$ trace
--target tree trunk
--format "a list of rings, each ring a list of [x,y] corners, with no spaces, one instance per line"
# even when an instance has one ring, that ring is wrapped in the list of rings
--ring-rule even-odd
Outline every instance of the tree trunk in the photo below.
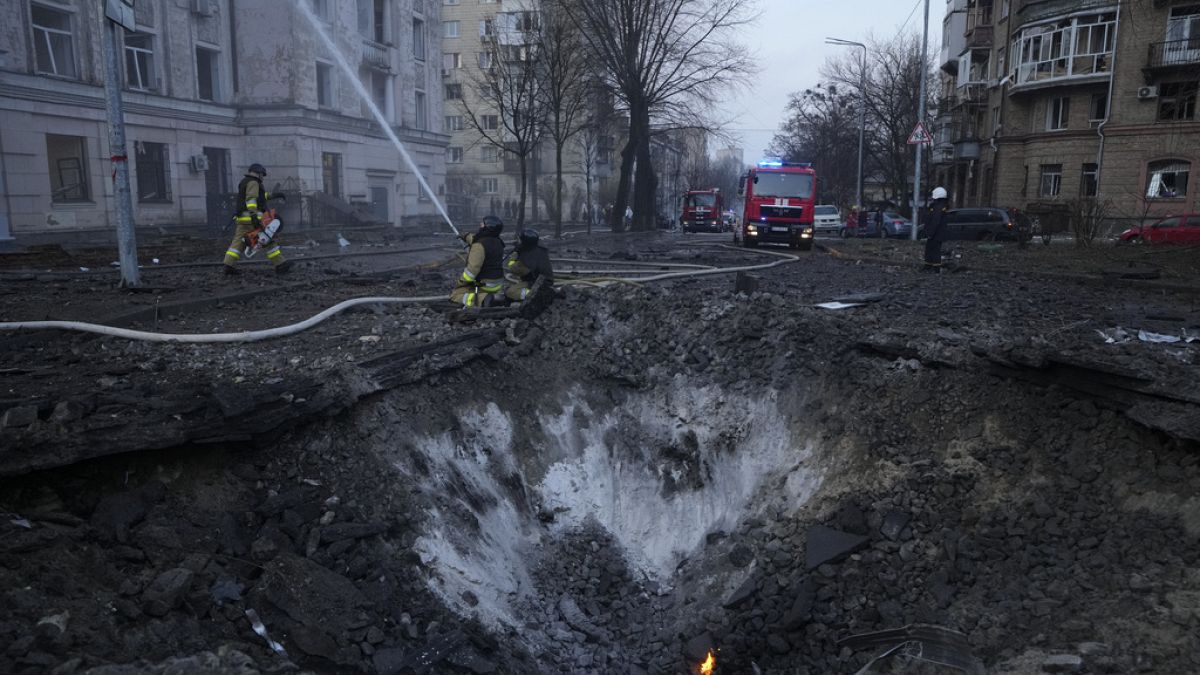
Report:
[[[531,189],[532,195],[532,206],[531,210],[532,222],[535,227],[539,219],[539,187],[538,183],[539,171],[538,172],[539,164],[538,146],[534,145],[531,155],[532,159],[532,168],[531,172],[532,184]]]
[[[637,131],[631,118],[629,132],[630,136],[621,153],[621,162],[619,182],[617,190],[616,200],[613,206],[610,216],[610,226],[613,232],[625,232],[624,220],[626,207],[630,205],[630,185],[632,176],[634,159],[636,154]]]
[[[518,235],[524,229],[525,215],[526,199],[528,187],[528,170],[526,164],[526,156],[520,158],[520,188],[519,203],[517,211],[517,219],[516,228]]]
[[[591,235],[594,217],[593,209],[592,186],[592,163],[589,159],[585,164],[585,184],[586,204],[585,211],[587,222],[587,233]]]
[[[648,110],[640,110],[638,116],[638,124],[642,131],[639,135],[636,149],[637,167],[634,183],[634,221],[631,229],[637,231],[646,231],[655,229],[655,206],[654,201],[657,188],[657,183],[650,151],[651,140]]]
[[[556,141],[555,165],[556,179],[556,238],[562,238],[563,232],[563,142]]]

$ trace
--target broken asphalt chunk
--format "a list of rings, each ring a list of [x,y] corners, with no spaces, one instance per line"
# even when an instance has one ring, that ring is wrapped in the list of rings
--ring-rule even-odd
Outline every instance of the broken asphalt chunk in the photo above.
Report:
[[[806,566],[808,570],[813,570],[823,564],[835,562],[861,548],[865,546],[869,541],[868,537],[839,531],[822,525],[816,525],[808,528],[806,547]]]

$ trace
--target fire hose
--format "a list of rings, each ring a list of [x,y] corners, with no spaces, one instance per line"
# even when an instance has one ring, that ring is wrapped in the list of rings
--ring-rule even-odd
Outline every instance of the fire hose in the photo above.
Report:
[[[140,341],[193,344],[254,342],[293,335],[305,331],[350,308],[365,305],[438,303],[445,301],[446,295],[408,297],[367,297],[350,299],[336,304],[305,320],[288,325],[267,329],[226,333],[173,334],[129,329],[86,322],[50,320],[44,321],[0,322],[0,331],[43,330],[70,330]],[[718,268],[691,269],[657,274],[645,277],[605,277],[574,280],[566,283],[594,286],[610,283],[625,283],[640,284],[684,278],[763,270],[798,261],[799,256],[777,251],[755,250],[751,252],[780,258],[768,263]],[[736,248],[726,245],[716,245],[723,248]]]

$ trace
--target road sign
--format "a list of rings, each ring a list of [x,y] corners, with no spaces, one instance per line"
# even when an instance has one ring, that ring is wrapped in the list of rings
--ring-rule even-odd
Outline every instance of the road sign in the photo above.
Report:
[[[128,31],[136,31],[136,24],[134,6],[133,0],[107,0],[106,5],[106,17]]]
[[[933,139],[930,133],[922,122],[918,122],[916,126],[908,139],[907,143],[911,145],[933,145]]]

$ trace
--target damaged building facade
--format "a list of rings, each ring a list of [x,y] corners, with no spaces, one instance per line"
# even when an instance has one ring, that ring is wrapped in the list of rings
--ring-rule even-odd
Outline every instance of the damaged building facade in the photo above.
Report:
[[[956,206],[989,205],[1051,211],[1082,199],[1095,198],[1109,204],[1109,217],[1115,221],[1131,222],[1196,209],[1196,189],[1190,175],[1200,166],[1200,133],[1196,105],[1200,73],[1200,2],[1181,0],[948,0],[943,24],[942,87],[933,154],[937,181],[948,189]]]
[[[259,162],[269,167],[268,186],[304,195],[304,214],[293,200],[289,206],[308,219],[318,208],[327,221],[361,219],[398,224],[435,218],[436,210],[313,31],[302,14],[289,4],[263,0],[136,0],[137,31],[123,35],[122,81],[135,221],[140,226],[223,226],[229,219],[229,198],[248,163]],[[115,227],[104,89],[102,3],[85,0],[16,0],[0,5],[0,163],[5,190],[4,211],[14,237],[31,239],[71,231],[113,231]],[[446,138],[432,121],[442,118],[441,89],[435,66],[441,61],[440,41],[436,39],[442,0],[307,0],[435,188],[443,190]]]

